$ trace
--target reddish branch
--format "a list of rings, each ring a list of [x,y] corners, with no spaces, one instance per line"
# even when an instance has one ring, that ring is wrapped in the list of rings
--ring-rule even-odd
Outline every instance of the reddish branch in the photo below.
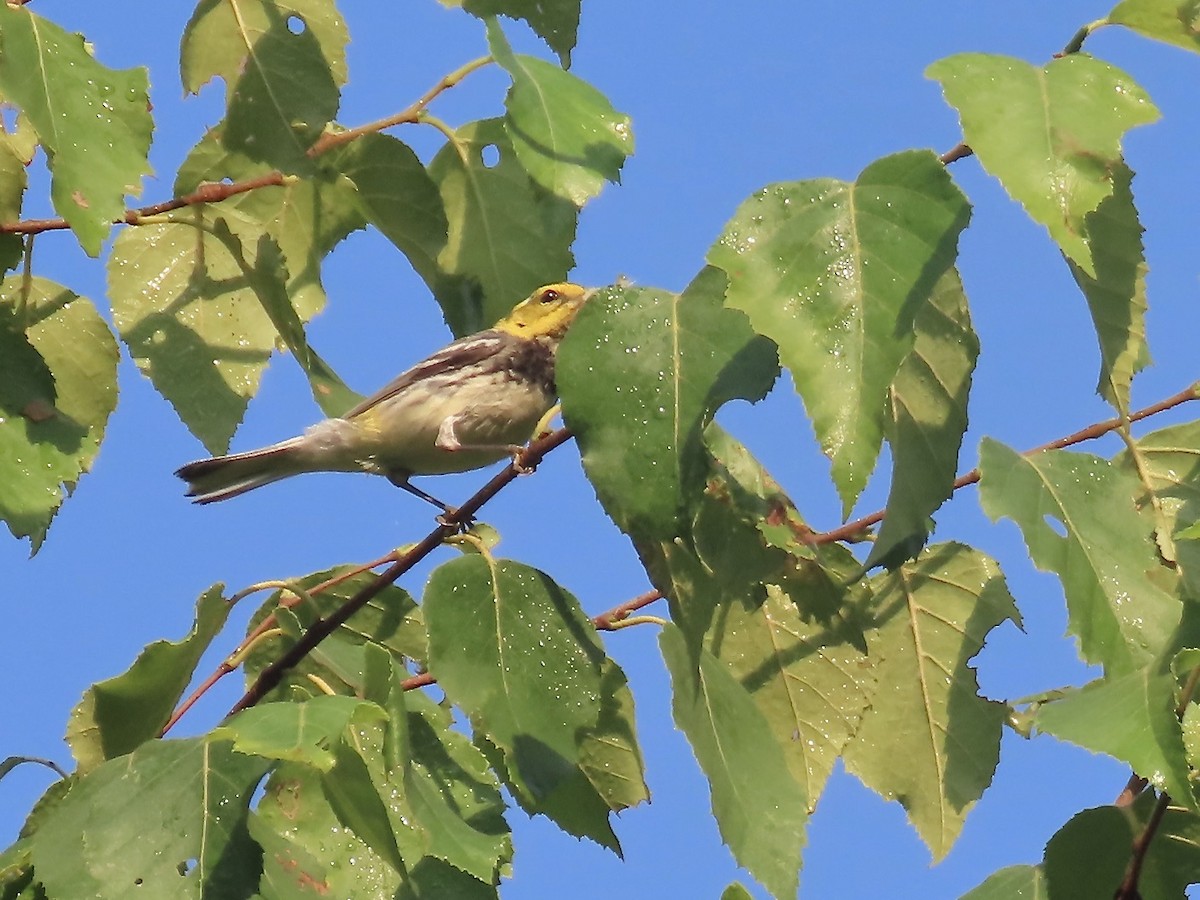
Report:
[[[1060,449],[1100,437],[1120,428],[1125,424],[1139,421],[1200,397],[1195,384],[1166,399],[1129,414],[1128,418],[1119,417],[1095,423],[1069,435],[1027,451],[1023,454],[1027,456],[1047,450]],[[805,540],[811,544],[824,544],[854,538],[883,520],[885,510],[880,510],[829,531],[806,535]],[[976,468],[954,480],[954,490],[977,483],[981,476],[980,470]]]
[[[481,57],[446,75],[407,108],[391,116],[344,131],[323,133],[307,152],[311,159],[366,134],[378,132],[395,125],[418,122],[431,102],[443,92],[455,86],[470,73],[491,62],[491,57]],[[283,186],[290,177],[277,169],[246,180],[231,183],[221,182],[204,184],[190,194],[148,206],[128,210],[112,224],[139,225],[142,219],[193,205],[218,202],[243,193],[270,186]],[[71,226],[63,219],[36,219],[0,224],[0,233],[27,234],[66,229]]]
[[[535,468],[546,454],[567,441],[571,436],[569,429],[563,428],[533,442],[524,450],[519,459],[495,476],[461,506],[441,518],[438,525],[374,580],[353,595],[327,617],[314,622],[297,641],[277,660],[262,670],[254,683],[230,711],[231,714],[254,705],[280,683],[284,674],[302,660],[321,642],[386,587],[394,582],[449,538],[460,531],[486,503],[521,474]]]

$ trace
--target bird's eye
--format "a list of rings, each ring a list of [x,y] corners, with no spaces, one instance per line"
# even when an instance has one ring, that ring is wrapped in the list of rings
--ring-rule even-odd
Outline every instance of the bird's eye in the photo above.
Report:
[[[550,289],[543,292],[540,298],[541,303],[546,304],[556,302],[559,298],[559,294],[557,291]]]

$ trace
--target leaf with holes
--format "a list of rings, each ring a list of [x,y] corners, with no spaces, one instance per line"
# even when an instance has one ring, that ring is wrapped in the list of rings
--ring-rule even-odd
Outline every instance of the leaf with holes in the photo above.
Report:
[[[910,151],[882,158],[864,169],[853,183],[827,179],[772,184],[742,204],[708,253],[708,261],[729,274],[728,305],[746,312],[755,331],[774,340],[812,419],[822,449],[831,460],[834,479],[847,516],[874,467],[883,438],[887,389],[913,344],[913,321],[943,274],[954,264],[958,236],[970,217],[968,204],[936,157],[928,151]]]
[[[449,144],[437,153],[429,166],[429,174],[438,186],[449,226],[445,247],[434,257],[414,249],[405,249],[413,265],[433,291],[453,332],[460,336],[491,326],[539,286],[563,279],[575,263],[570,247],[574,240],[578,211],[575,205],[546,191],[530,178],[517,158],[500,119],[488,119],[459,127]]]
[[[1081,54],[1066,55],[1040,67],[1010,57],[968,52],[937,61],[925,73],[940,83],[948,103],[959,112],[965,139],[982,164],[1026,210],[1034,220],[1046,226],[1063,253],[1091,277],[1098,275],[1087,218],[1113,191],[1118,167],[1122,165],[1120,143],[1126,130],[1154,121],[1160,115],[1143,90],[1124,72],[1100,60]]]
[[[222,77],[228,85],[234,84],[243,73],[258,41],[268,32],[282,28],[291,31],[311,33],[319,47],[327,69],[339,87],[347,82],[346,47],[349,41],[348,31],[335,6],[324,0],[200,0],[184,30],[180,51],[182,80],[186,91],[195,93],[214,76]]]
[[[132,885],[149,896],[239,896],[246,884],[255,883],[261,868],[261,850],[247,835],[245,822],[251,796],[269,765],[265,760],[233,752],[228,745],[196,737],[182,741],[148,741],[131,754],[104,763],[77,782],[44,819],[30,841],[37,877],[49,896],[127,897]]]
[[[990,438],[980,446],[981,502],[989,518],[1011,517],[1020,527],[1035,565],[1058,575],[1063,585],[1068,609],[1068,630],[1078,638],[1082,657],[1089,663],[1104,665],[1107,675],[1122,675],[1143,667],[1160,653],[1181,618],[1181,603],[1174,593],[1173,577],[1159,563],[1151,518],[1138,510],[1133,499],[1142,493],[1137,477],[1108,461],[1088,454],[1056,450],[1022,456]]]
[[[586,82],[539,58],[513,53],[497,23],[488,22],[489,45],[495,58],[514,80],[506,98],[506,130],[522,166],[542,187],[580,207],[600,192],[606,180],[618,184],[624,160],[633,152],[633,137],[629,117],[616,111],[602,94]]]
[[[878,688],[844,757],[846,768],[884,798],[898,800],[936,860],[946,855],[959,833],[968,812],[990,783],[998,761],[1001,732],[1007,714],[1006,705],[980,697],[974,670],[967,663],[982,649],[987,632],[1008,619],[1020,624],[1016,608],[995,561],[960,543],[928,547],[918,558],[893,572],[871,578],[877,627],[868,633]]]
[[[124,217],[124,196],[141,192],[141,179],[151,173],[147,158],[154,123],[149,111],[147,71],[143,68],[114,71],[102,65],[89,53],[81,35],[69,33],[23,6],[0,5],[0,31],[3,35],[3,51],[0,55],[0,95],[21,109],[45,151],[52,176],[51,195],[55,210],[68,222],[86,253],[96,257],[113,221]]]

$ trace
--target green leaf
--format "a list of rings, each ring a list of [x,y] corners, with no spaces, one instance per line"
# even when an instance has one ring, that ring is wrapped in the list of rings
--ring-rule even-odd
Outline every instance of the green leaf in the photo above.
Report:
[[[668,624],[661,633],[660,644],[672,681],[672,707],[676,725],[684,731],[709,782],[713,811],[722,837],[737,861],[777,897],[796,896],[809,799],[800,784],[792,777],[780,746],[749,694],[722,663],[704,650],[700,655],[698,673],[679,630]]]
[[[355,186],[360,210],[366,221],[374,225],[407,256],[435,259],[446,245],[448,224],[438,188],[414,152],[404,143],[388,135],[368,134],[357,138],[353,142],[326,155],[326,161],[337,169]]]
[[[1050,900],[1043,869],[1039,866],[1017,865],[999,870],[991,875],[981,884],[961,897],[960,900],[1011,900],[1016,897],[1025,900]]]
[[[735,397],[757,402],[767,393],[778,372],[774,349],[751,331],[742,313],[721,306],[725,279],[718,270],[707,266],[681,295],[654,289],[615,289],[592,299],[580,314],[560,349],[556,378],[563,401],[565,419],[580,444],[585,469],[607,512],[623,530],[642,539],[667,539],[679,533],[681,516],[688,503],[704,488],[706,457],[702,441],[703,429],[721,405]],[[598,378],[596,372],[620,372],[620,379]]]
[[[386,713],[375,704],[349,697],[334,695],[321,695],[302,702],[284,702],[264,703],[242,711],[210,733],[211,740],[232,740],[234,749],[241,753],[277,760],[300,762],[326,772],[335,765],[335,757],[328,745],[336,742],[352,718],[359,723],[386,720]]]
[[[409,708],[408,725],[411,741],[411,770],[406,786],[414,812],[429,834],[427,853],[489,884],[493,883],[512,857],[511,835],[504,817],[505,805],[497,783],[483,755],[464,735],[452,729],[450,713],[422,694],[411,694],[406,697]]]
[[[35,422],[41,413],[52,414],[56,395],[54,377],[42,356],[34,347],[25,331],[27,293],[20,282],[12,281],[6,285],[4,304],[0,306],[0,406],[6,414],[3,421],[7,421],[11,416],[25,416]]]
[[[356,722],[357,733],[354,737],[354,745],[346,741],[338,741],[333,748],[333,765],[322,775],[322,786],[327,800],[340,822],[356,834],[398,873],[403,874],[406,868],[400,845],[403,841],[400,832],[409,828],[394,828],[391,813],[396,812],[396,818],[406,817],[407,798],[389,784],[388,773],[371,769],[364,755],[377,755],[382,743],[382,737],[374,727],[369,732]],[[385,805],[380,788],[387,790],[390,802]]]
[[[885,434],[892,449],[893,462],[891,483],[884,522],[863,567],[869,569],[879,564],[891,568],[916,555],[927,540],[931,515],[952,495],[961,444],[967,425],[967,404],[972,376],[980,344],[973,330],[958,271],[950,269],[937,285],[932,297],[916,316],[914,347],[902,364],[891,385]]]
[[[1106,16],[1109,23],[1124,25],[1147,37],[1165,42],[1195,52],[1200,52],[1200,12],[1192,0],[1123,0]]]
[[[605,180],[618,184],[625,159],[634,152],[630,118],[614,109],[606,97],[588,83],[541,59],[513,53],[497,23],[488,22],[489,46],[496,61],[509,73],[514,82],[506,97],[505,129],[525,170],[540,186],[580,207],[602,190]]]
[[[271,236],[265,234],[258,236],[253,265],[242,254],[239,240],[229,229],[224,220],[217,220],[213,233],[225,243],[227,249],[242,269],[246,280],[285,346],[307,376],[315,400],[325,415],[331,417],[340,415],[358,404],[363,397],[347,387],[338,375],[309,345],[303,324],[287,289],[289,278],[282,252]]]
[[[926,70],[927,76],[940,82],[948,103],[958,111],[966,140],[985,169],[997,178],[1034,220],[1046,226],[1064,254],[1090,277],[1097,277],[1098,248],[1093,248],[1086,217],[1113,193],[1121,161],[1120,141],[1127,130],[1154,121],[1160,115],[1143,90],[1126,73],[1102,61],[1077,53],[1055,59],[1041,68],[1011,57],[966,52],[937,61]]]
[[[724,606],[708,640],[711,650],[752,697],[782,750],[794,779],[805,788],[810,810],[814,808],[837,759],[858,729],[863,714],[874,693],[876,675],[860,645],[863,636],[852,624],[840,621],[823,622],[816,616],[804,613],[806,593],[798,584],[789,585],[791,594],[781,585],[767,584],[765,599],[756,605],[736,602]]]
[[[546,191],[530,178],[522,166],[499,118],[462,125],[429,165],[429,174],[438,186],[448,223],[448,240],[436,258],[406,248],[410,260],[435,295],[453,332],[460,337],[492,325],[541,285],[563,280],[575,263],[570,247],[574,240],[578,211],[575,205]]]
[[[576,43],[581,4],[580,0],[554,0],[548,3],[543,0],[451,0],[456,3],[460,2],[466,11],[482,19],[498,15],[526,21],[532,30],[542,38],[559,57],[564,67],[569,67],[571,52]]]
[[[23,339],[13,332],[17,321],[3,311],[0,326],[0,370],[4,384],[0,389],[0,480],[7,486],[0,494],[0,515],[15,537],[30,537],[33,553],[41,546],[55,513],[83,474],[91,468],[117,398],[116,375],[118,352],[112,333],[91,302],[48,280],[11,275],[0,286],[0,310],[22,309],[20,321],[28,326]],[[29,351],[41,357],[40,363]]]
[[[336,7],[325,0],[200,0],[184,31],[181,47],[181,73],[185,90],[194,94],[214,76],[219,76],[232,86],[252,62],[256,46],[265,36],[282,26],[309,34],[318,44],[327,69],[336,85],[344,85],[347,80],[345,48],[349,40],[348,31]]]
[[[115,324],[137,366],[174,407],[189,430],[214,454],[225,453],[275,347],[278,333],[247,279],[246,268],[256,266],[255,252],[263,230],[261,224],[233,209],[222,210],[197,206],[180,214],[178,223],[145,225],[125,230],[116,237],[108,266],[108,282]],[[214,230],[221,221],[237,240],[237,255]]]
[[[1133,770],[1148,779],[1157,789],[1169,792],[1176,803],[1195,807],[1195,802],[1189,782],[1189,770],[1178,716],[1175,711],[1175,677],[1158,662],[1136,671],[1095,681],[1085,687],[1040,706],[1035,719],[1037,729],[1095,752],[1106,753],[1129,764]]]
[[[596,725],[583,731],[579,745],[581,769],[609,809],[618,812],[649,800],[649,793],[645,780],[644,763],[636,734],[633,696],[623,672],[613,661],[605,659],[601,676],[601,711]]]
[[[287,672],[279,686],[267,696],[274,700],[290,699],[296,689],[312,692],[311,675],[340,694],[366,696],[368,663],[365,644],[370,644],[385,650],[396,664],[402,666],[408,660],[423,661],[427,655],[421,611],[406,591],[390,584],[337,629],[298,664]],[[289,593],[290,610],[306,625],[333,612],[376,576],[367,572],[357,574],[322,590],[308,601],[297,600]],[[255,644],[246,657],[244,664],[246,679],[249,684],[282,653],[279,641],[288,639],[282,636]],[[343,575],[349,565],[310,574],[295,580],[298,588],[309,590]],[[269,597],[251,619],[248,629],[252,630],[280,607],[283,597],[277,591]]]
[[[141,193],[141,177],[152,173],[147,161],[153,124],[149,109],[147,70],[143,68],[113,71],[96,61],[88,51],[81,35],[71,34],[25,8],[0,5],[0,94],[23,111],[45,151],[52,176],[51,197],[55,210],[68,222],[86,253],[96,257],[113,221],[123,218],[125,195]]]
[[[49,896],[125,897],[133,888],[149,896],[243,896],[245,884],[255,882],[261,867],[261,852],[245,832],[248,801],[268,765],[264,760],[235,753],[226,745],[197,738],[180,741],[149,741],[129,755],[105,762],[79,781],[30,838],[36,875]]]
[[[22,207],[23,196],[27,185],[27,168],[33,157],[24,153],[19,136],[0,132],[0,223],[9,224],[19,220]],[[5,240],[20,247],[21,239],[19,235],[7,234]],[[23,123],[27,127],[27,119],[20,117],[18,124],[19,129]],[[12,268],[9,264],[4,268]]]
[[[832,459],[834,479],[847,516],[874,467],[884,431],[887,389],[913,344],[913,321],[940,278],[954,263],[958,236],[969,218],[969,206],[935,156],[928,151],[909,151],[882,158],[866,168],[853,183],[827,179],[772,184],[743,203],[708,254],[708,262],[725,270],[731,278],[726,303],[747,313],[755,331],[775,341],[803,399],[824,452]]]
[[[1107,806],[1086,810],[1076,815],[1051,838],[1046,847],[1043,869],[1047,894],[1055,900],[1087,900],[1113,896],[1125,875],[1133,842],[1144,833],[1155,806],[1153,792],[1145,792],[1129,807]],[[1186,887],[1195,882],[1200,862],[1200,821],[1194,813],[1170,806],[1166,811],[1143,859],[1137,885],[1138,895],[1145,900],[1168,900],[1184,896]]]
[[[721,900],[752,900],[752,897],[748,890],[739,882],[733,882],[726,887],[721,895]]]
[[[967,663],[982,649],[987,632],[1008,619],[1019,624],[1018,612],[995,562],[972,548],[952,543],[928,547],[915,561],[873,579],[877,628],[868,632],[878,689],[844,758],[847,769],[884,798],[898,800],[936,860],[946,855],[959,833],[968,812],[989,785],[998,761],[1001,732],[1007,711],[1003,704],[980,697],[974,670]]]
[[[194,623],[190,633],[180,641],[158,640],[146,646],[126,673],[91,685],[71,713],[66,738],[81,773],[86,773],[105,761],[131,752],[160,733],[193,678],[197,664],[227,621],[231,608],[217,584],[198,597]]]
[[[472,554],[442,565],[431,575],[422,606],[429,631],[429,669],[450,700],[466,712],[476,730],[501,752],[511,789],[529,810],[544,813],[578,836],[584,833],[605,846],[616,847],[606,816],[608,810],[580,768],[580,733],[599,725],[601,708],[601,682],[605,658],[592,625],[573,598],[545,574],[512,561],[498,561]]]
[[[1095,278],[1068,258],[1072,273],[1087,299],[1101,350],[1101,371],[1097,391],[1122,414],[1128,411],[1130,387],[1133,377],[1150,363],[1145,330],[1146,297],[1145,280],[1147,269],[1141,237],[1143,231],[1131,193],[1132,171],[1122,161],[1114,166],[1113,192],[1084,218],[1093,251]]]
[[[1157,543],[1162,553],[1179,524],[1200,522],[1200,422],[1189,422],[1167,427],[1143,436],[1135,442],[1138,459],[1136,465],[1127,449],[1114,458],[1114,462],[1134,476],[1139,465],[1148,479],[1155,495],[1157,512],[1165,518],[1158,526]],[[1200,544],[1188,540],[1184,532],[1176,532],[1170,554],[1179,569],[1189,599],[1200,599]]]
[[[262,900],[313,900],[329,895],[328,869],[292,837],[269,828],[264,817],[252,813],[247,820],[248,832],[251,838],[262,847],[263,855],[263,872],[257,888]]]
[[[393,897],[401,885],[401,875],[335,815],[324,795],[319,773],[305,765],[283,763],[273,772],[249,822],[249,833],[268,851],[275,850],[264,858],[264,880],[280,881],[289,876],[302,883],[312,882],[310,894],[299,893],[297,897]]]
[[[317,35],[297,16],[284,17],[274,4],[264,3],[262,8],[268,11],[269,25],[247,49],[243,70],[237,80],[229,84],[227,115],[222,139],[228,148],[288,172],[310,172],[314,166],[307,153],[337,113],[339,98],[338,87]]]
[[[310,177],[289,180],[283,185],[268,185],[237,194],[213,206],[217,211],[231,209],[269,234],[279,245],[284,254],[288,274],[287,293],[301,320],[308,321],[326,306],[326,295],[320,279],[320,262],[349,233],[365,226],[354,185],[346,178],[331,170],[322,169]],[[190,151],[177,173],[174,190],[177,197],[191,193],[206,183],[247,181],[270,173],[271,167],[223,147],[220,129],[210,132]]]
[[[981,504],[993,522],[1006,515],[1019,525],[1034,563],[1042,570],[1056,572],[1063,584],[1069,615],[1068,630],[1078,638],[1083,658],[1090,663],[1104,665],[1107,675],[1127,674],[1149,663],[1164,647],[1181,617],[1180,601],[1160,585],[1154,574],[1162,571],[1148,518],[1135,507],[1133,499],[1141,493],[1136,477],[1107,461],[1087,454],[1049,450],[1023,457],[994,440],[984,439],[981,449]]]

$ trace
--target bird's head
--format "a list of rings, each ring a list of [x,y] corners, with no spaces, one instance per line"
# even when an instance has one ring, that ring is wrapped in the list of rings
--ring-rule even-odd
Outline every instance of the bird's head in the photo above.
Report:
[[[498,330],[529,339],[548,338],[555,340],[561,338],[584,303],[595,291],[576,284],[563,282],[541,286],[513,309],[511,313],[494,326]]]

